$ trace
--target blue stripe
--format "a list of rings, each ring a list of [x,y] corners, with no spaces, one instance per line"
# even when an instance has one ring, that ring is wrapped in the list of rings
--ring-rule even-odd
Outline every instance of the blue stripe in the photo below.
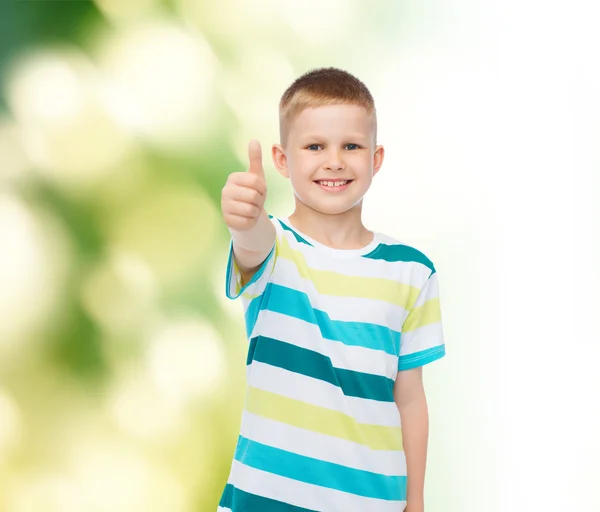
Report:
[[[243,286],[239,292],[235,295],[230,295],[230,282],[235,279],[233,247],[233,242],[231,240],[226,272],[226,296],[230,299],[236,299],[250,286],[256,282],[263,274],[270,260],[273,256],[275,252],[275,245],[259,269],[254,274],[251,280]]]
[[[246,320],[247,336],[251,337],[260,310],[267,310],[290,316],[318,326],[324,338],[341,342],[347,345],[364,347],[375,350],[381,350],[391,355],[398,356],[400,344],[400,333],[384,326],[368,323],[331,320],[326,312],[313,308],[306,293],[276,284],[268,283],[262,298],[252,299],[245,312]]]
[[[352,468],[293,453],[259,443],[240,436],[235,454],[236,460],[250,467],[295,480],[370,498],[392,501],[404,501],[406,497],[406,476],[389,476]]]
[[[227,484],[222,495],[219,505],[221,507],[230,509],[233,512],[318,512],[313,510],[288,504],[283,502],[264,497],[254,494],[249,493],[237,488],[230,484]]]
[[[295,238],[299,243],[303,243],[312,247],[312,244],[307,241],[294,230],[290,227],[283,223],[281,220],[277,219],[284,230],[291,232]]]
[[[268,283],[263,293],[259,296],[251,300],[246,309],[245,314],[246,337],[249,339],[254,329],[260,311],[266,309],[272,295],[273,283]]]
[[[389,262],[416,262],[424,265],[430,269],[432,274],[436,272],[432,261],[420,251],[412,247],[400,244],[389,245],[385,244],[380,244],[370,253],[362,257],[366,258],[383,260]]]
[[[254,360],[323,381],[339,387],[345,396],[350,396],[383,402],[394,402],[394,396],[393,391],[394,381],[384,376],[376,375],[334,367],[328,356],[278,340],[262,336],[259,336],[251,339],[248,353],[247,364],[251,364]]]
[[[432,362],[443,357],[445,354],[445,345],[441,345],[434,347],[417,352],[405,355],[399,357],[398,366],[399,371],[418,367]]]

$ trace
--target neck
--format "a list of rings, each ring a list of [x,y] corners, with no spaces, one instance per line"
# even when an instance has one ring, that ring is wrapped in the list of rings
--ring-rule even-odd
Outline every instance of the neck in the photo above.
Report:
[[[350,210],[340,214],[325,214],[312,209],[298,201],[295,210],[289,219],[294,227],[309,237],[326,246],[338,249],[359,249],[369,244],[373,238],[373,234],[362,224],[362,202]]]

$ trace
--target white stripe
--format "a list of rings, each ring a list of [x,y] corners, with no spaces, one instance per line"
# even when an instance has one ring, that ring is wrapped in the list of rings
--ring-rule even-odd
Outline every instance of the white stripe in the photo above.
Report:
[[[217,509],[217,512],[232,512],[232,510],[228,508],[220,507],[220,505]]]
[[[319,433],[306,430],[260,416],[244,411],[242,417],[241,429],[240,433],[244,437],[269,446],[308,457],[357,469],[390,476],[407,476],[406,463],[404,451],[379,450],[375,451],[365,446],[350,441]]]
[[[427,282],[423,287],[420,293],[418,298],[413,307],[420,307],[426,302],[432,299],[439,297],[439,285],[437,273],[431,276]]]
[[[302,348],[314,351],[329,357],[334,367],[394,378],[397,367],[397,357],[383,351],[357,346],[345,345],[341,342],[323,338],[318,326],[297,318],[266,310],[261,310],[250,338],[260,335],[280,340]]]
[[[253,361],[248,374],[248,385],[263,390],[316,406],[343,413],[361,423],[374,425],[396,427],[400,427],[400,416],[395,402],[385,402],[355,397],[345,396],[340,388],[336,385],[277,367],[255,361]]]
[[[400,346],[400,357],[438,346],[444,344],[442,322],[436,322],[402,334]]]
[[[402,283],[424,283],[432,272],[430,268],[418,262],[406,262],[402,261],[390,262],[381,259],[377,259],[357,257],[347,258],[323,257],[323,252],[296,240],[294,236],[288,231],[281,231],[292,249],[304,255],[307,266],[315,270],[331,271],[351,276],[374,278],[389,278]],[[379,235],[385,243],[384,245],[405,245],[388,237]],[[407,246],[415,250],[412,246]]]
[[[298,268],[294,262],[283,258],[279,258],[272,276],[273,283],[306,293],[313,307],[326,312],[332,320],[372,323],[385,326],[397,331],[401,330],[402,325],[408,313],[405,308],[386,301],[369,298],[338,296],[321,294],[317,291],[313,282],[300,276]],[[344,275],[340,275],[340,280],[344,280]]]
[[[243,290],[244,295],[249,295],[253,296],[260,295],[264,290],[272,275],[276,260],[275,254],[273,252],[267,262],[264,270],[257,280],[249,286]],[[226,278],[226,284],[228,288],[228,292],[231,297],[237,298],[238,294],[237,295],[238,280],[241,284],[241,274],[234,263],[234,259],[232,246],[230,245],[229,257],[230,265],[230,271]],[[245,303],[249,301],[243,297],[242,297]]]
[[[283,477],[247,466],[234,460],[232,471],[229,482],[237,488],[244,491],[293,505],[323,512],[363,512],[367,511],[388,512],[400,512],[404,510],[405,502],[390,501],[364,497],[337,490],[306,483]]]

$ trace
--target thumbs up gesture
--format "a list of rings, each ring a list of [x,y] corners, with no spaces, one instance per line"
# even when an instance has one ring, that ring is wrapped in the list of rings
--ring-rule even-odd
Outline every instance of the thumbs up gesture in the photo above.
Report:
[[[230,174],[222,191],[221,207],[224,220],[230,230],[239,231],[246,231],[252,229],[258,221],[262,213],[267,191],[265,175],[262,163],[262,150],[258,141],[252,140],[249,144],[249,167],[247,172],[235,172]]]

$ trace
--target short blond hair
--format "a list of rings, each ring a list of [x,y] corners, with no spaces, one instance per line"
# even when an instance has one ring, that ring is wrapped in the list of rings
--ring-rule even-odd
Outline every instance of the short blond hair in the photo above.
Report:
[[[364,83],[353,75],[343,70],[332,67],[313,69],[302,75],[293,82],[284,93],[279,103],[279,119],[281,144],[285,144],[289,124],[292,119],[305,109],[328,105],[345,104],[351,104],[364,107],[368,113],[373,115],[376,135],[376,111],[373,97]]]

